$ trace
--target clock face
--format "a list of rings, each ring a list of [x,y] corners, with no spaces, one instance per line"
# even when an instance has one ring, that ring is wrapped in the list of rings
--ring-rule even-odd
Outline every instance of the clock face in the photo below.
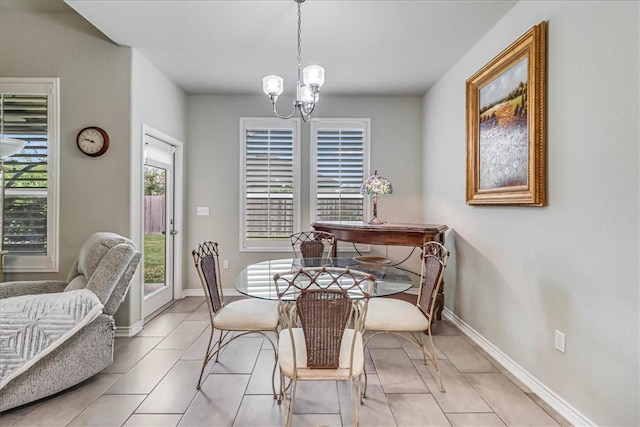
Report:
[[[77,141],[78,148],[86,155],[94,157],[104,154],[108,150],[109,142],[108,137],[105,131],[96,127],[89,127],[84,129],[78,134]]]

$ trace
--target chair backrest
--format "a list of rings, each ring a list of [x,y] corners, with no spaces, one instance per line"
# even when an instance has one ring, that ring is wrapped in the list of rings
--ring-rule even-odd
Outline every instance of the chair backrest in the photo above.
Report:
[[[210,314],[215,313],[223,306],[223,296],[219,271],[219,258],[218,243],[210,241],[204,241],[197,246],[192,252],[194,263],[202,284],[210,310]]]
[[[291,342],[294,342],[292,330],[300,324],[304,333],[308,368],[334,369],[339,366],[340,349],[345,328],[350,327],[359,332],[363,331],[368,303],[375,281],[375,277],[365,272],[334,267],[322,267],[320,268],[305,268],[275,275],[274,280],[280,304],[280,312],[283,328],[289,329],[291,336]],[[351,345],[351,357],[353,358],[356,335],[355,333]],[[294,348],[294,366],[297,365]],[[295,295],[295,305],[292,305],[292,299]]]
[[[296,258],[308,259],[309,258],[329,258],[331,256],[335,242],[335,237],[329,233],[321,231],[309,231],[292,234],[290,237],[292,247]]]
[[[431,320],[435,304],[434,303],[442,283],[442,279],[449,255],[449,251],[441,244],[434,241],[423,244],[422,253],[421,283],[418,296],[417,303],[418,308]]]
[[[350,316],[352,304],[351,298],[345,291],[322,289],[303,291],[296,301],[296,308],[304,333],[307,352],[307,367],[324,369],[329,368],[334,369],[338,367],[340,350],[343,334]]]
[[[135,244],[131,240],[112,232],[98,232],[89,236],[81,248],[79,255],[68,275],[65,291],[85,288],[90,290],[97,295],[100,301],[104,304],[103,313],[110,315],[114,315],[130,287],[132,277],[139,263],[142,254],[136,250]]]

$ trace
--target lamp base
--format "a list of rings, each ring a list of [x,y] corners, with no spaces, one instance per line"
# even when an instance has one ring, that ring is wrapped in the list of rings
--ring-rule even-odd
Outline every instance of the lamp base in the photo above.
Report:
[[[385,223],[385,222],[381,220],[377,217],[375,217],[368,221],[368,224],[373,225],[380,225]]]
[[[384,224],[384,221],[380,220],[377,216],[377,194],[374,194],[373,201],[373,217],[368,223],[368,224],[373,225],[377,225]]]

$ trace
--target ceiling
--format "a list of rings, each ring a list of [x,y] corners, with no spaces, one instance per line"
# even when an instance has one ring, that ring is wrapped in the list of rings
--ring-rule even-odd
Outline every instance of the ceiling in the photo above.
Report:
[[[187,93],[262,93],[261,79],[265,74],[279,74],[285,78],[285,93],[294,93],[296,75],[297,3],[293,0],[234,0],[230,1],[212,0],[63,0],[2,0],[4,12],[10,8],[34,11],[40,8],[49,13],[76,11],[117,44],[133,47],[178,85]],[[503,17],[517,1],[513,0],[400,1],[370,0],[307,0],[302,5],[302,66],[318,64],[326,68],[326,81],[321,93],[354,95],[373,94],[422,95]]]

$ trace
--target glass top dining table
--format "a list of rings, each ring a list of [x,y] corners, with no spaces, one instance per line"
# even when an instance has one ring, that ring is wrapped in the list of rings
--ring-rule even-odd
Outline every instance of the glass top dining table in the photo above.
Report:
[[[235,281],[235,289],[241,293],[251,297],[274,300],[278,299],[273,277],[277,273],[284,273],[306,267],[312,267],[326,266],[346,268],[365,272],[373,275],[376,279],[371,297],[381,297],[400,293],[408,290],[413,284],[410,275],[405,271],[388,265],[371,263],[360,263],[351,258],[298,259],[288,258],[263,261],[249,265],[238,274]]]

